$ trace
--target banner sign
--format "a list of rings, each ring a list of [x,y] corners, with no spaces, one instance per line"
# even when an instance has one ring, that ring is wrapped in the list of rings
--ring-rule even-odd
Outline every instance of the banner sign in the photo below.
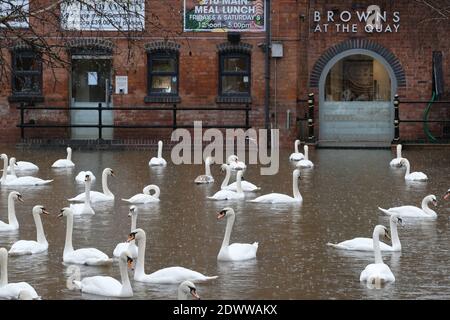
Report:
[[[184,31],[228,32],[229,31],[252,32],[265,32],[265,13],[264,0],[184,0]]]
[[[0,28],[5,28],[9,27],[14,28],[29,28],[29,0],[11,0],[9,1],[0,1]]]
[[[107,31],[127,31],[134,30],[141,31],[145,29],[145,0],[85,0],[83,1],[69,0],[61,3],[61,27],[66,30]]]

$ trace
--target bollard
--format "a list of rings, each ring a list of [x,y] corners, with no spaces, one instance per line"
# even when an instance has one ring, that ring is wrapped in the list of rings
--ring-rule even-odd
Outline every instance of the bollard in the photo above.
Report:
[[[394,138],[393,143],[398,143],[399,141],[399,127],[400,123],[399,114],[399,105],[400,103],[398,94],[395,94],[394,99]]]
[[[314,93],[310,93],[308,96],[308,139],[309,141],[313,141],[315,140],[314,133]]]

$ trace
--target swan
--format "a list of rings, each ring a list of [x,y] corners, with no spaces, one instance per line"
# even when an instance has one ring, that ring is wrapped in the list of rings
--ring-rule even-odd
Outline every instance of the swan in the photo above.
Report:
[[[90,199],[90,192],[91,180],[89,175],[85,175],[85,198],[84,203],[70,204],[70,208],[73,212],[74,215],[89,214],[94,215],[95,213],[91,206]]]
[[[237,191],[223,190],[221,190],[217,192],[212,196],[207,197],[208,199],[217,200],[226,200],[243,199],[245,196],[241,186],[241,183],[242,171],[238,171],[236,179],[237,179],[237,186],[236,184]]]
[[[205,160],[205,174],[203,175],[199,175],[194,181],[194,183],[199,184],[213,183],[214,181],[214,179],[212,175],[211,176],[210,166],[212,159],[211,161],[211,157],[207,157]]]
[[[133,297],[133,292],[128,274],[127,266],[131,268],[133,260],[130,253],[124,250],[119,257],[119,265],[121,280],[121,282],[109,276],[96,276],[84,278],[81,281],[73,280],[74,287],[84,293],[94,294],[96,295],[112,297]]]
[[[113,256],[116,257],[120,257],[120,255],[124,252],[128,250],[129,253],[131,258],[136,259],[138,255],[138,250],[135,241],[129,242],[131,243],[126,242],[117,244],[113,252]],[[128,216],[131,217],[131,231],[135,230],[136,229],[137,221],[138,209],[135,205],[131,205],[129,209],[129,213]]]
[[[296,167],[306,168],[310,168],[314,167],[314,166],[313,162],[309,160],[308,155],[309,154],[308,149],[309,149],[307,145],[304,145],[304,159],[301,160],[296,163]]]
[[[404,158],[402,158],[401,161],[402,164],[406,166],[405,179],[405,180],[410,181],[424,181],[428,180],[428,177],[422,172],[414,172],[410,173],[410,163],[408,159]]]
[[[23,176],[15,179],[9,180],[4,183],[4,185],[9,186],[34,186],[47,184],[53,181],[53,179],[49,180],[45,180],[38,178],[30,176]],[[15,163],[16,159],[13,157],[10,159],[11,175],[15,176]]]
[[[144,204],[152,202],[159,202],[160,190],[158,186],[153,184],[147,186],[143,189],[143,193],[140,193],[135,195],[128,199],[126,199],[122,198],[122,200],[130,203],[137,204],[143,203]],[[152,194],[150,194],[150,190],[152,190],[155,192]]]
[[[48,243],[44,231],[40,215],[44,214],[48,215],[49,214],[46,210],[42,205],[37,205],[33,207],[32,212],[36,228],[37,236],[37,241],[25,240],[20,240],[14,243],[11,247],[9,251],[9,255],[20,255],[35,254],[45,252],[48,250]]]
[[[160,139],[160,141],[158,141],[158,148],[157,157],[152,157],[148,164],[151,166],[166,166],[167,164],[166,160],[163,158],[162,157],[162,151],[163,143]]]
[[[230,155],[227,160],[227,164],[230,166],[231,170],[245,170],[246,168],[246,166],[244,162],[240,161],[237,160],[239,160],[237,156],[235,155]]]
[[[433,195],[428,195],[422,199],[421,209],[415,206],[408,205],[404,206],[396,207],[385,209],[378,207],[378,209],[388,215],[396,214],[401,217],[424,218],[433,218],[433,219],[437,218],[437,213],[433,210],[429,208],[428,204],[431,202],[435,206],[437,206],[437,198]]]
[[[360,277],[360,281],[365,281],[370,284],[374,283],[389,282],[395,282],[395,278],[390,269],[389,266],[383,263],[379,242],[379,237],[383,236],[389,239],[389,232],[386,227],[381,225],[377,225],[374,229],[373,236],[373,242],[375,262],[366,266],[366,268],[361,272]]]
[[[402,157],[402,153],[401,155],[402,149],[402,145],[400,144],[398,144],[396,148],[397,156],[397,157],[391,160],[390,165],[392,167],[401,167],[402,165],[402,161],[401,163]]]
[[[231,170],[229,165],[225,164],[222,164],[221,169],[226,171],[226,175],[222,183],[221,188],[223,190],[237,191],[237,182],[233,182],[232,184],[228,185],[231,174]],[[258,187],[252,183],[241,179],[241,187],[244,192],[251,192],[256,191],[261,189],[262,188]]]
[[[66,236],[65,245],[63,255],[63,262],[71,264],[98,265],[108,265],[112,263],[112,259],[109,258],[106,254],[95,248],[85,248],[74,250],[72,244],[73,222],[73,212],[70,208],[66,207],[61,210],[59,217],[67,216]]]
[[[258,242],[254,242],[253,244],[241,243],[234,243],[230,245],[230,237],[232,229],[235,219],[235,213],[233,209],[228,206],[218,213],[217,218],[219,220],[225,217],[227,218],[227,222],[224,239],[223,240],[222,245],[217,257],[218,260],[227,261],[239,261],[252,259],[256,258],[256,254],[258,247]]]
[[[272,193],[261,196],[251,200],[249,200],[250,202],[269,203],[290,203],[297,202],[299,203],[303,201],[303,199],[300,193],[298,186],[298,182],[300,175],[300,169],[295,169],[292,174],[293,188],[293,197],[284,194],[276,193]]]
[[[66,148],[67,154],[67,158],[65,159],[60,159],[54,162],[51,167],[54,168],[70,168],[75,167],[75,164],[71,161],[72,153],[72,149],[69,147]]]
[[[190,281],[186,280],[179,285],[178,290],[178,300],[189,300],[190,295],[191,296],[195,299],[199,300],[201,298],[200,297],[197,293],[197,291],[195,285]]]
[[[0,180],[0,184],[4,184],[7,182],[8,182],[18,178],[17,177],[14,173],[14,175],[10,174],[8,175],[7,173],[8,163],[8,156],[5,154],[1,154],[0,157],[4,162],[3,171],[2,176]]]
[[[338,249],[350,250],[361,251],[374,251],[374,246],[373,239],[369,238],[360,238],[362,237],[344,241],[337,244],[327,243],[327,245],[331,246]],[[401,245],[398,234],[397,225],[403,225],[402,219],[396,214],[392,214],[390,217],[390,227],[392,234],[392,246],[391,246],[382,242],[378,244],[380,245],[380,250],[385,251],[401,251]]]
[[[40,299],[40,297],[32,286],[25,282],[13,283],[8,283],[7,265],[8,261],[8,251],[4,248],[0,248],[0,268],[1,272],[0,279],[0,298],[13,299],[19,299],[19,296],[26,290],[30,296],[34,299]]]
[[[90,171],[80,171],[75,178],[75,181],[80,184],[85,182],[85,176],[88,175],[90,176],[92,182],[94,182],[96,179],[95,175]]]
[[[15,205],[14,201],[17,200],[21,202],[24,202],[22,196],[19,192],[15,191],[13,191],[9,193],[8,198],[8,223],[7,223],[0,221],[0,231],[10,231],[17,230],[19,229],[19,225],[15,212]]]
[[[290,161],[299,161],[305,158],[303,154],[299,152],[298,147],[300,143],[300,140],[295,140],[294,147],[294,153],[291,154],[289,158]]]
[[[115,175],[114,171],[110,168],[105,168],[102,173],[102,185],[103,193],[96,191],[90,191],[90,199],[91,203],[107,201],[113,201],[115,197],[113,193],[109,190],[107,180],[109,175],[115,177]],[[83,192],[75,197],[68,199],[68,201],[75,202],[81,202],[85,201],[86,194]]]
[[[38,171],[39,169],[39,167],[33,163],[32,162],[24,161],[17,161],[16,163],[15,170],[20,171]],[[7,168],[7,172],[11,172],[11,168],[9,165]]]
[[[450,196],[450,190],[449,188],[446,194],[445,194],[443,198],[445,199],[443,200],[447,200]]]
[[[141,229],[135,229],[129,234],[128,241],[136,240],[138,248],[138,256],[134,276],[135,281],[158,284],[177,284],[188,279],[193,282],[205,281],[218,278],[216,276],[206,276],[198,272],[182,267],[170,267],[158,270],[150,274],[145,274],[145,268],[144,263],[145,259],[146,239],[145,231]]]

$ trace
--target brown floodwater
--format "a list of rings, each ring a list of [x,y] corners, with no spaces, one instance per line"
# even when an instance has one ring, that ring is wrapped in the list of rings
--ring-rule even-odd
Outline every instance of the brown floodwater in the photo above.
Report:
[[[203,165],[175,165],[170,162],[170,151],[163,152],[169,166],[162,168],[149,168],[148,162],[155,152],[147,151],[92,151],[74,150],[72,158],[77,167],[72,170],[57,170],[49,168],[54,160],[66,157],[64,149],[20,149],[3,145],[0,151],[21,160],[31,161],[40,166],[37,177],[55,180],[50,185],[38,187],[0,187],[0,220],[7,221],[7,196],[12,189],[22,193],[26,203],[15,203],[20,227],[18,232],[0,232],[0,246],[8,249],[18,239],[35,239],[36,232],[31,212],[33,205],[43,204],[51,214],[42,218],[49,245],[48,253],[8,258],[9,282],[28,281],[44,299],[101,299],[66,288],[67,266],[62,263],[66,221],[57,217],[61,208],[70,205],[66,199],[84,191],[84,186],[75,183],[75,175],[82,170],[91,170],[97,178],[92,190],[101,190],[101,173],[104,167],[112,167],[118,177],[109,179],[110,190],[117,196],[114,204],[95,208],[95,216],[74,217],[74,248],[95,247],[111,256],[117,243],[125,241],[130,230],[129,205],[120,200],[141,192],[144,185],[157,184],[161,190],[160,203],[139,206],[138,226],[147,232],[146,273],[170,266],[183,266],[208,275],[217,275],[218,279],[198,284],[197,289],[203,299],[450,299],[450,201],[444,202],[442,196],[450,186],[450,148],[404,150],[403,155],[410,160],[413,171],[424,171],[430,179],[424,183],[406,183],[403,177],[404,169],[390,169],[389,162],[394,157],[390,150],[344,150],[320,149],[311,152],[310,158],[315,164],[314,169],[303,169],[299,186],[304,200],[301,205],[277,205],[250,203],[243,201],[215,201],[205,198],[219,190],[223,175],[218,164],[211,167],[216,183],[209,185],[194,185],[193,180],[204,171]],[[374,259],[371,253],[343,252],[326,246],[326,242],[337,242],[359,236],[371,237],[375,224],[389,225],[388,218],[380,215],[377,206],[388,207],[407,204],[418,205],[426,194],[435,194],[438,198],[438,218],[433,221],[417,221],[404,219],[405,226],[399,229],[402,253],[384,253],[383,258],[396,277],[396,282],[379,289],[370,289],[359,281],[360,272]],[[217,257],[225,231],[225,221],[217,221],[215,213],[227,206],[234,207],[237,216],[230,242],[259,243],[257,259],[243,262],[218,262]],[[291,150],[283,150],[280,159],[280,172],[274,176],[261,176],[258,165],[249,165],[244,178],[262,187],[261,191],[248,194],[247,199],[271,192],[292,193],[292,171],[294,166],[287,160]],[[153,285],[131,281],[135,299],[176,299],[177,285]],[[113,265],[106,267],[81,266],[81,276],[109,275],[120,280],[118,263],[115,259]]]

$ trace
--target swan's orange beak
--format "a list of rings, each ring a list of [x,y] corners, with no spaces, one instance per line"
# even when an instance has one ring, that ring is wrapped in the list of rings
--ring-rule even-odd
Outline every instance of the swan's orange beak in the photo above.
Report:
[[[17,198],[18,201],[23,202],[24,202],[22,195],[18,195]]]
[[[130,234],[129,235],[127,241],[127,242],[131,242],[131,241],[135,240],[135,235],[136,234],[132,233]]]
[[[433,199],[433,201],[432,201],[434,206],[437,206],[437,201]]]
[[[222,212],[217,213],[217,220],[219,220],[223,218],[224,218],[226,213],[224,211],[220,211]]]
[[[444,199],[444,200],[448,200],[446,199],[450,198],[450,191],[449,191],[445,194]]]
[[[43,208],[42,209],[42,213],[48,215],[49,215],[49,212],[45,210],[47,209]]]
[[[200,300],[200,296],[197,294],[195,289],[191,289],[190,291],[191,295],[195,298],[194,299]]]
[[[127,265],[129,269],[133,270],[133,259],[129,257],[127,257]]]

